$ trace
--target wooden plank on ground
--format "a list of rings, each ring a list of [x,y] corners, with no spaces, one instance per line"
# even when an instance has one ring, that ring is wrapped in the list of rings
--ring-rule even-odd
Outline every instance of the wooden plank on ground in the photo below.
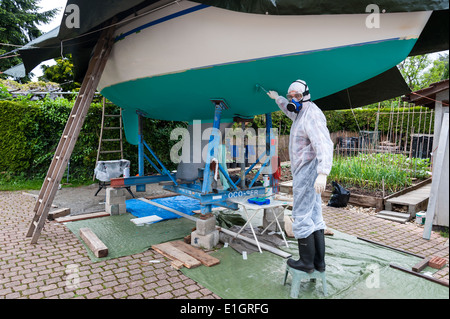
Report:
[[[172,267],[177,270],[182,269],[180,268],[184,267],[183,263],[181,261],[177,260],[172,260],[171,264],[171,268]]]
[[[153,245],[152,248],[153,249],[159,253],[173,260],[177,260],[181,261],[186,268],[192,268],[197,267],[201,265],[201,262],[168,243],[163,243],[161,244]]]
[[[173,241],[169,243],[175,247],[198,260],[204,265],[208,267],[210,267],[216,265],[220,263],[220,260],[208,254],[202,250],[194,247],[182,241]]]
[[[428,266],[429,260],[430,262],[431,257],[426,257],[428,258],[425,258],[421,261],[412,267],[412,270],[416,272],[420,272],[421,271]]]
[[[57,218],[56,217],[55,221],[60,223],[69,222],[87,219],[94,218],[109,216],[110,216],[110,214],[105,212],[94,212],[96,213],[79,214],[81,215],[68,216]]]
[[[70,213],[70,208],[60,208],[49,212],[48,217],[49,220],[54,220],[57,218],[63,217],[69,215]]]
[[[94,254],[95,256],[100,258],[102,257],[106,257],[108,254],[108,249],[106,245],[93,233],[91,229],[86,227],[87,228],[80,228],[79,232],[80,236],[89,248]]]

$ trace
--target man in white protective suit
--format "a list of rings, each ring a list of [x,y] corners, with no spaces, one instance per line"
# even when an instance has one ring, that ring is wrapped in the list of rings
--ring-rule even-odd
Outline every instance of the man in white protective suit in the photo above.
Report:
[[[296,261],[290,258],[287,263],[290,267],[310,273],[315,269],[320,272],[325,271],[325,242],[324,231],[326,227],[323,219],[321,193],[325,190],[327,177],[331,171],[333,156],[333,144],[326,123],[326,119],[323,113],[316,104],[311,101],[308,86],[303,80],[296,80],[289,87],[287,97],[279,96],[275,90],[267,93],[277,104],[282,111],[293,121],[290,132],[289,151],[293,181],[293,194],[294,198],[292,211],[293,223],[292,227],[294,235],[298,242],[300,259]]]

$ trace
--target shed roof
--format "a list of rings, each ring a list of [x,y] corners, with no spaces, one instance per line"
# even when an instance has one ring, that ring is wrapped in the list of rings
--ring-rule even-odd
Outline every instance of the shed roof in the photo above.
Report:
[[[402,99],[407,102],[412,103],[416,105],[422,105],[427,107],[434,108],[436,100],[436,94],[443,91],[449,89],[449,79],[448,79],[433,83],[428,87],[405,95]],[[449,102],[448,98],[441,101],[444,106],[448,106]]]

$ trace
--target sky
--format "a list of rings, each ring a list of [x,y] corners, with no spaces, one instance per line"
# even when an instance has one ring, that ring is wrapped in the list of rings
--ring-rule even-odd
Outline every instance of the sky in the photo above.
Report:
[[[56,17],[48,24],[40,25],[40,30],[44,33],[45,33],[51,30],[59,25],[63,15],[63,11],[67,1],[65,0],[41,0],[38,5],[42,8],[38,11],[45,11],[50,10],[56,8],[60,9],[59,10]]]

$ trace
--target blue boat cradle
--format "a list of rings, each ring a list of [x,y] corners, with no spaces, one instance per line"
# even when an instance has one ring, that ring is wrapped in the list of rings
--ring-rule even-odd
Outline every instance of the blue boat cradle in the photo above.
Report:
[[[246,169],[241,167],[241,175],[237,181],[233,181],[229,175],[225,167],[219,161],[218,166],[219,171],[227,180],[229,188],[218,190],[213,188],[213,175],[211,172],[210,166],[219,146],[219,141],[214,135],[214,130],[211,134],[208,145],[207,156],[204,167],[195,181],[188,181],[178,180],[175,173],[171,172],[166,168],[153,151],[144,140],[142,126],[142,118],[143,114],[139,114],[139,133],[138,158],[139,176],[133,176],[126,178],[119,178],[111,179],[111,187],[124,187],[132,185],[136,185],[136,192],[145,191],[146,184],[155,183],[164,183],[163,189],[188,197],[195,199],[199,202],[201,214],[206,214],[210,212],[213,206],[219,206],[234,210],[238,210],[238,205],[227,200],[238,197],[253,196],[260,199],[254,202],[260,206],[271,202],[266,200],[261,203],[261,196],[266,195],[268,188],[272,188],[272,192],[277,192],[274,179],[273,174],[269,174],[269,186],[256,186],[255,182],[265,168],[272,166],[272,158],[275,157],[276,149],[275,136],[272,127],[272,123],[271,112],[266,114],[266,151],[261,154],[255,163]],[[214,111],[214,116],[213,129],[219,131],[222,111],[228,108],[226,102],[222,99],[213,99]],[[144,160],[147,160],[158,173],[158,175],[146,176],[144,172]],[[245,176],[250,173],[258,163],[262,164],[248,185],[245,185]],[[148,151],[152,159],[144,153],[144,149]],[[127,209],[129,205],[127,201]]]

